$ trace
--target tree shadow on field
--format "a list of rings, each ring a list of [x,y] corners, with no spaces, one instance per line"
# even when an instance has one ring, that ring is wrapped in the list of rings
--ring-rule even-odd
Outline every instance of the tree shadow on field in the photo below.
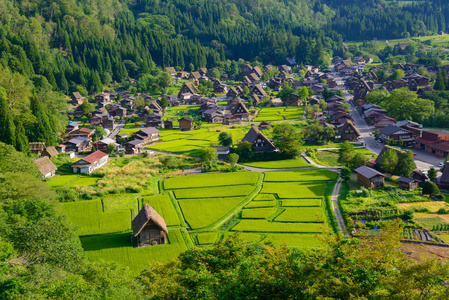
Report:
[[[131,240],[132,233],[130,231],[125,233],[120,233],[108,234],[89,236],[80,237],[83,249],[86,251],[92,251],[110,248],[133,247]]]

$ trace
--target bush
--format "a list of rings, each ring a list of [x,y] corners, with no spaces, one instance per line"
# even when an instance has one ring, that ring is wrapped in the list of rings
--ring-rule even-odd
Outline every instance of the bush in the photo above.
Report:
[[[440,208],[437,213],[440,214],[448,214],[449,212],[449,210],[448,210],[444,208]]]
[[[366,197],[370,197],[371,195],[370,191],[367,189],[363,187],[361,189],[363,193],[363,196]]]
[[[439,189],[435,183],[430,181],[429,181],[422,183],[422,194],[425,195],[425,194],[430,195],[439,195],[441,194]]]

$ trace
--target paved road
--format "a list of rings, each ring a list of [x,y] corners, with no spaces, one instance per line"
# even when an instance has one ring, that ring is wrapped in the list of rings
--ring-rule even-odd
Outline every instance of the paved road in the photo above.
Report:
[[[122,120],[110,133],[107,137],[108,138],[114,139],[117,134],[123,129],[126,123],[125,120]]]

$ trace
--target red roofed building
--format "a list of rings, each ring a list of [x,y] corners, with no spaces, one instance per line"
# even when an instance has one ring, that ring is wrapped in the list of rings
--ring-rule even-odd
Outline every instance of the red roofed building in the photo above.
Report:
[[[422,130],[422,137],[416,138],[415,149],[420,150],[424,150],[429,153],[433,153],[441,156],[446,149],[446,146],[439,147],[435,145],[448,141],[449,141],[449,131],[437,130]]]
[[[94,170],[99,168],[106,164],[108,161],[108,154],[98,150],[84,158],[83,158],[71,165],[74,173],[85,173],[89,174],[93,172]]]
[[[81,137],[85,138],[90,139],[94,131],[95,130],[91,129],[83,127],[72,131],[67,134],[66,138],[69,139],[75,138],[77,137]]]

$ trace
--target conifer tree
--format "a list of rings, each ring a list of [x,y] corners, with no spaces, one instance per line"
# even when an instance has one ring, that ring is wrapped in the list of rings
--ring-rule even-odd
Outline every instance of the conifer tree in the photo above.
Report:
[[[16,144],[15,131],[15,127],[11,111],[7,102],[6,98],[2,95],[0,97],[0,141],[10,145],[15,146]]]
[[[28,138],[26,135],[24,128],[20,120],[16,119],[15,121],[16,131],[16,142],[15,146],[16,150],[24,153],[28,155],[30,154],[30,152]]]

